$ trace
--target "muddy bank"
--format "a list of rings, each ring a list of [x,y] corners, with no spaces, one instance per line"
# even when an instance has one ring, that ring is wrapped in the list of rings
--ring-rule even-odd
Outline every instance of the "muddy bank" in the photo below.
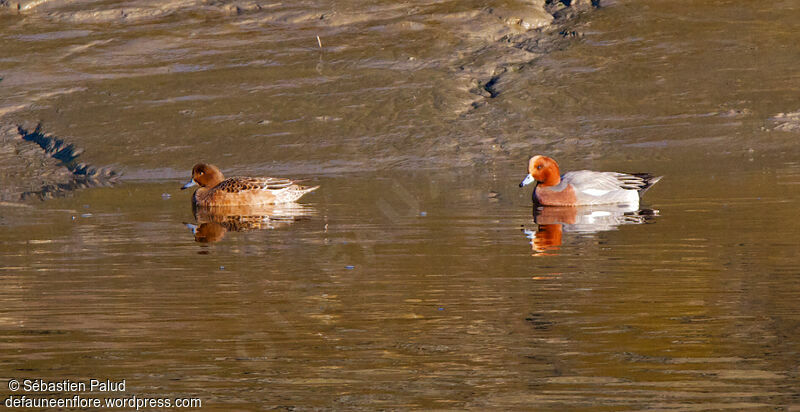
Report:
[[[492,156],[492,141],[465,131],[458,124],[463,117],[499,94],[496,84],[547,53],[562,48],[575,39],[562,28],[571,18],[600,4],[587,1],[546,1],[448,2],[418,1],[399,6],[391,2],[377,2],[366,7],[360,2],[310,2],[286,4],[251,1],[210,1],[192,0],[128,2],[42,0],[0,2],[0,23],[11,41],[0,47],[5,57],[0,63],[0,117],[8,124],[43,123],[42,129],[89,149],[92,164],[119,165],[124,169],[188,169],[198,158],[244,168],[247,173],[332,173],[398,167],[424,167],[481,162]],[[236,156],[236,162],[224,162],[227,156]],[[52,185],[63,183],[54,177]],[[239,147],[256,148],[242,152]]]
[[[0,189],[0,202],[16,202],[31,199],[46,199],[62,195],[80,188],[114,185],[120,174],[108,167],[96,167],[80,162],[79,157],[83,150],[56,137],[44,134],[38,127],[32,129],[19,126],[0,126],[0,164],[4,165],[0,169],[2,185]]]
[[[328,3],[322,1],[290,6],[256,1],[218,1],[200,0],[140,1],[134,6],[126,2],[55,0],[1,1],[8,15],[40,22],[45,21],[60,26],[58,37],[84,37],[87,33],[70,34],[69,29],[101,24],[124,24],[123,28],[138,24],[157,23],[169,18],[195,22],[199,18],[216,25],[209,33],[215,36],[228,34],[227,24],[245,27],[272,25],[288,33],[294,30],[314,30],[317,35],[323,34],[325,46],[334,45],[327,37],[366,30],[372,38],[376,35],[406,38],[427,31],[433,40],[443,35],[456,47],[447,52],[420,56],[410,55],[405,59],[384,62],[395,69],[416,71],[433,67],[459,79],[456,88],[484,97],[495,97],[498,93],[492,88],[500,77],[546,53],[565,46],[562,39],[574,36],[575,32],[563,29],[567,22],[581,13],[601,6],[599,0],[558,1],[554,0],[475,2],[436,2],[420,1],[401,7],[388,3],[365,8],[358,2]],[[126,64],[124,57],[154,52],[158,49],[176,49],[185,47],[192,41],[178,36],[141,50],[140,42],[119,45],[124,49],[110,54],[108,62],[94,61],[99,66]],[[112,48],[119,39],[109,38],[67,46],[59,61],[97,49]],[[478,101],[462,95],[449,112],[460,113]],[[433,52],[445,51],[432,41]],[[12,77],[8,82],[14,85],[24,80]],[[152,75],[160,72],[146,71],[139,75]],[[335,48],[348,47],[336,43]],[[233,15],[236,21],[225,20]],[[126,73],[130,77],[138,74]]]
[[[301,5],[307,11],[298,10],[292,13],[282,13],[282,3],[261,1],[211,0],[175,0],[167,1],[145,0],[134,3],[123,2],[60,0],[2,0],[0,6],[11,12],[26,14],[37,14],[42,17],[63,22],[96,24],[111,21],[133,21],[164,16],[176,13],[208,13],[239,14],[269,10],[276,11],[272,16],[264,17],[265,21],[301,22],[305,20],[325,20],[336,25],[341,25],[420,14],[420,7],[433,7],[437,2],[416,1],[404,6],[372,4],[365,9],[360,2],[340,2],[336,5],[323,2],[305,2]],[[540,28],[549,24],[555,19],[574,17],[575,13],[587,8],[600,6],[600,0],[534,0],[528,1],[500,0],[484,4],[485,11],[511,27],[518,27],[527,30]],[[479,10],[475,6],[480,3],[467,4],[468,8]],[[454,3],[448,3],[448,9],[456,8]]]
[[[193,2],[136,2],[136,7],[151,10],[134,15],[168,14],[136,20],[119,11],[129,2],[81,2],[85,9],[69,2],[44,2],[25,11],[6,6],[0,16],[5,41],[0,46],[0,111],[6,124],[42,123],[46,131],[88,149],[86,162],[166,178],[183,178],[196,161],[214,162],[235,174],[328,175],[369,170],[457,167],[514,167],[536,151],[571,160],[576,167],[592,167],[597,158],[619,163],[652,157],[686,159],[686,152],[716,155],[792,147],[792,118],[775,114],[796,112],[800,105],[793,90],[796,60],[784,48],[793,43],[796,21],[787,7],[758,5],[755,16],[752,3],[658,5],[645,8],[624,1],[597,9],[592,2],[498,1],[493,3],[416,1],[399,6],[392,2],[333,2],[321,0],[297,3]],[[755,29],[768,20],[789,28],[770,37]],[[81,13],[86,10],[102,11],[117,20],[106,23]],[[698,31],[695,20],[714,27],[714,37]],[[731,22],[748,21],[748,31]],[[692,18],[679,13],[686,7]]]

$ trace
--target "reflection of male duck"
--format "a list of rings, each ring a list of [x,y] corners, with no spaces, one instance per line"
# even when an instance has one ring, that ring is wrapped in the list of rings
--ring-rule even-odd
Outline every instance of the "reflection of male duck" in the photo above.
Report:
[[[644,209],[624,204],[610,204],[603,205],[568,207],[546,206],[533,206],[533,218],[538,227],[535,231],[524,229],[522,230],[531,241],[532,249],[539,253],[558,250],[561,244],[563,232],[584,233],[592,233],[617,229],[619,225],[648,223],[658,214],[658,210]]]
[[[548,225],[538,225],[537,230],[533,231],[528,229],[522,229],[527,238],[531,240],[530,243],[533,251],[539,254],[549,254],[545,252],[559,250],[562,240],[562,226],[559,224],[550,224]]]
[[[194,205],[193,212],[199,225],[187,224],[192,230],[197,242],[215,242],[221,240],[228,231],[247,231],[271,229],[287,226],[296,221],[308,218],[315,213],[313,208],[294,203],[275,205],[208,207]]]

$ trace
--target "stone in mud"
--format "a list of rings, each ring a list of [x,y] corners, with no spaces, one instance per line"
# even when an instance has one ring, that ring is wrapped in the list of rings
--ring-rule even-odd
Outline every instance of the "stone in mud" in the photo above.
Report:
[[[236,3],[229,4],[222,6],[222,10],[232,14],[241,14],[258,11],[262,10],[263,6],[258,2],[234,2]]]
[[[545,8],[555,19],[560,20],[570,19],[581,13],[593,8],[597,8],[601,7],[600,0],[547,0],[546,3]]]
[[[800,132],[800,111],[795,112],[787,113],[780,113],[772,117],[771,120],[775,125],[774,130],[782,131],[787,132]]]
[[[17,1],[7,0],[0,0],[0,6],[6,7],[20,11],[26,11],[31,10],[37,7],[46,3],[50,3],[50,0],[21,0]]]
[[[515,2],[509,1],[505,2],[501,2],[496,6],[489,7],[489,13],[498,18],[508,27],[525,31],[529,30],[538,29],[550,25],[553,21],[553,16],[545,10],[545,0],[540,0],[529,2]]]

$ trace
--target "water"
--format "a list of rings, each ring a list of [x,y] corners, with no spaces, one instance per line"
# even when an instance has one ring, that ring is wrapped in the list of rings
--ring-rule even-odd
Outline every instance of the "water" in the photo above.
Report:
[[[265,12],[209,16],[198,10],[118,25],[69,23],[53,18],[0,14],[4,35],[12,39],[0,64],[2,107],[25,104],[0,118],[5,123],[42,121],[44,128],[85,148],[82,160],[124,171],[127,178],[113,186],[82,189],[48,201],[4,202],[0,207],[0,328],[4,379],[127,379],[126,396],[199,397],[210,410],[319,409],[798,410],[799,225],[794,218],[800,198],[800,166],[790,114],[800,110],[796,71],[797,7],[791,2],[619,2],[573,20],[568,44],[500,76],[492,87],[496,97],[481,97],[462,88],[452,55],[475,62],[481,40],[463,36],[440,13],[464,18],[452,3],[421,4],[411,19],[379,2],[376,17],[326,28],[321,56],[310,19],[270,25]],[[274,213],[297,217],[258,225],[245,218],[199,239],[190,227],[209,220],[193,213],[187,192],[179,190],[194,162],[201,159],[219,164],[228,173],[300,176],[322,188],[302,199],[303,209]],[[599,208],[585,213],[580,225],[568,211],[531,209],[529,189],[517,188],[532,153],[553,154],[565,169],[644,171],[666,176],[645,195],[640,216]],[[35,65],[18,47],[35,47],[37,61],[60,61],[65,39],[100,42],[67,59],[69,66]],[[407,21],[447,21],[399,37]],[[412,66],[397,66],[412,49],[418,58]],[[43,31],[21,34],[31,20]],[[43,92],[77,89],[45,98]],[[192,44],[192,32],[208,41]],[[164,70],[167,61],[184,69]]]

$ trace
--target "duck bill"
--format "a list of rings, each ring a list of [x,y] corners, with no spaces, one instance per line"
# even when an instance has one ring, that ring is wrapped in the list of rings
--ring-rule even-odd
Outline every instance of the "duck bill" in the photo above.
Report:
[[[523,187],[528,185],[534,182],[535,180],[531,174],[528,174],[524,179],[519,185],[519,187]]]
[[[196,186],[197,184],[193,179],[181,187],[181,190],[184,190],[193,186]]]

